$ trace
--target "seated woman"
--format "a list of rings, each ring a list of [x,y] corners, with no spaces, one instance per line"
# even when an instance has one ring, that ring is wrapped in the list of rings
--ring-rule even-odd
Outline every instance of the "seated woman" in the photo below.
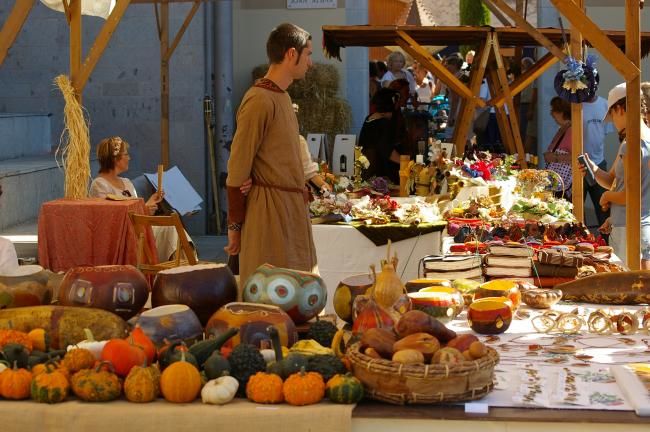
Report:
[[[359,146],[363,147],[363,152],[370,162],[369,168],[364,171],[364,179],[370,178],[374,176],[388,177],[394,184],[399,184],[399,162],[400,154],[399,150],[402,133],[397,121],[396,111],[400,97],[397,91],[383,87],[375,95],[372,101],[377,111],[366,118],[362,127],[359,138]]]
[[[571,127],[571,107],[570,103],[561,98],[556,96],[551,101],[551,115],[558,125],[560,126],[544,154],[545,161],[548,169],[558,174],[563,180],[563,190],[557,191],[560,196],[563,191],[565,197],[569,198],[571,194],[572,178],[571,155],[572,150]]]
[[[129,143],[119,137],[104,138],[97,147],[97,155],[100,167],[98,176],[91,182],[90,197],[105,198],[111,194],[131,198],[138,198],[134,185],[130,180],[119,175],[128,170],[130,158],[128,151]],[[179,235],[173,227],[152,227],[156,243],[159,263],[169,260],[176,250]],[[160,203],[164,197],[164,191],[160,190],[145,201],[145,206],[149,215],[154,215]]]

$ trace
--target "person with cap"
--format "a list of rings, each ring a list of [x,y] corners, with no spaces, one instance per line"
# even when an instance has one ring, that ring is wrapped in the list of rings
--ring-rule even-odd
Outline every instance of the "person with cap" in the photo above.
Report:
[[[602,170],[585,152],[585,163],[589,165],[594,174],[596,181],[607,190],[601,195],[600,204],[603,209],[610,209],[610,217],[601,229],[608,231],[611,226],[610,244],[621,261],[625,264],[626,258],[626,223],[625,208],[626,202],[624,166],[624,161],[627,144],[625,137],[626,120],[626,83],[621,83],[609,91],[607,103],[607,112],[603,121],[607,123],[611,121],[618,132],[621,143],[614,164],[609,171]],[[641,269],[650,269],[650,128],[641,121],[640,142],[642,160],[641,165],[641,176],[640,180],[642,200],[641,211]],[[585,174],[586,168],[581,165],[581,171]]]

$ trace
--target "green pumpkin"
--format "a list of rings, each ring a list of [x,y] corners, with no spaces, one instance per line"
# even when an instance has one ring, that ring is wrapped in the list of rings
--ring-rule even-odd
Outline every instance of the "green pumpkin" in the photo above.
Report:
[[[225,343],[239,332],[239,328],[229,328],[228,330],[212,339],[208,339],[194,343],[188,350],[195,358],[198,364],[204,364],[214,352],[218,352]]]
[[[224,375],[224,373],[229,375],[231,370],[229,361],[225,358],[217,351],[214,351],[210,356],[203,364],[203,369],[208,380],[216,379]]]
[[[327,382],[326,389],[326,395],[333,403],[348,404],[353,404],[359,402],[362,398],[363,400],[364,392],[363,386],[360,381],[349,373],[344,375],[340,374],[335,375]]]
[[[29,363],[29,353],[26,348],[22,345],[17,343],[7,343],[4,347],[0,353],[0,359],[4,360],[12,366],[15,362],[18,368],[27,368]]]
[[[266,329],[271,338],[272,343],[276,358],[276,361],[269,364],[266,369],[267,373],[272,373],[278,375],[284,380],[294,373],[298,373],[303,368],[307,369],[308,363],[308,359],[306,356],[299,354],[291,354],[284,358],[283,357],[281,344],[278,331],[275,327],[270,326]]]

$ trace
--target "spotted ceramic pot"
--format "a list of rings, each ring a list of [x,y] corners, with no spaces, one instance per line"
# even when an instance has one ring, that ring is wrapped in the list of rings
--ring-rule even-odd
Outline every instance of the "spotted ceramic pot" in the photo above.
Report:
[[[243,289],[243,298],[245,302],[266,304],[278,306],[290,316],[296,324],[304,323],[319,314],[325,307],[327,299],[327,292],[325,284],[321,277],[312,273],[276,267],[269,264],[263,264],[247,279]]]

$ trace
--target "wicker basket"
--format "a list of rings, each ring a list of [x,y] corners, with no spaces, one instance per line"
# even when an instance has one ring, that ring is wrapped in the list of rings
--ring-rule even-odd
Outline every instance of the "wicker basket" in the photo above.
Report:
[[[419,364],[407,365],[387,360],[372,358],[360,352],[360,343],[356,343],[348,348],[346,352],[351,362],[353,374],[364,384],[366,395],[373,399],[395,404],[437,404],[475,400],[483,397],[492,390],[494,383],[494,369],[499,359],[498,353],[493,349],[488,347],[488,354],[475,361],[467,361],[455,365],[435,364],[429,365]]]

